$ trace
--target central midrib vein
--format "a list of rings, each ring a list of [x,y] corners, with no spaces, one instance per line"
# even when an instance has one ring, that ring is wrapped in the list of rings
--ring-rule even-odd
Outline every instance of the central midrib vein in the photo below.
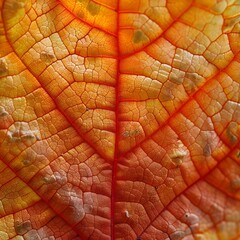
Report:
[[[121,56],[120,56],[119,35],[119,10],[120,0],[118,0],[116,12],[117,12],[116,16],[117,28],[116,27],[117,35],[116,39],[117,51],[117,62],[116,75],[115,96],[116,100],[115,105],[115,141],[114,158],[112,170],[112,184],[111,188],[112,192],[111,197],[111,239],[114,240],[115,238],[115,211],[116,191],[116,175],[117,169],[118,155],[118,151],[119,131],[119,121],[118,117],[119,109],[119,88],[120,68],[120,62]]]

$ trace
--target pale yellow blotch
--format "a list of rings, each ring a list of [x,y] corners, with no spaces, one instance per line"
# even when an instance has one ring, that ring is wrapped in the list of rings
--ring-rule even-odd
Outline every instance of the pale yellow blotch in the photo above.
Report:
[[[201,4],[200,5],[205,7],[214,12],[222,14],[221,13],[226,9],[227,5],[227,1],[221,0],[220,1],[216,0],[210,0],[212,1],[206,0],[195,0],[197,4]]]
[[[217,1],[217,3],[213,5],[212,10],[217,13],[222,14],[226,8],[227,6],[227,2],[225,1]]]
[[[92,1],[90,1],[87,6],[87,9],[89,13],[93,16],[97,15],[100,11],[101,5],[98,4]]]
[[[8,234],[6,232],[0,231],[0,239],[4,240],[8,240],[9,238]]]
[[[205,236],[201,234],[195,234],[194,236],[195,240],[207,240]]]

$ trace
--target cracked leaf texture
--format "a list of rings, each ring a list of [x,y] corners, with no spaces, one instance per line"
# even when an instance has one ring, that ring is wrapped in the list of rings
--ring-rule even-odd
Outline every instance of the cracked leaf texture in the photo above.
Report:
[[[0,240],[31,240],[156,240],[240,240],[240,51],[240,0],[234,0],[21,0],[0,0],[1,13],[0,18]]]

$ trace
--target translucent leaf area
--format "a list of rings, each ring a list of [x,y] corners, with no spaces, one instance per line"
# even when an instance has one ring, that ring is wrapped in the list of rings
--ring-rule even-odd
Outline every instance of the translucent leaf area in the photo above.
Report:
[[[0,240],[206,240],[240,240],[240,0],[0,0],[0,219]]]

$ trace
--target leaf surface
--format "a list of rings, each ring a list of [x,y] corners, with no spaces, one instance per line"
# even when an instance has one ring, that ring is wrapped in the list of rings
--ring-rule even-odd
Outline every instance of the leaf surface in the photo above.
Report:
[[[116,1],[94,0],[0,0],[1,13],[0,22],[0,233],[0,239],[73,239],[180,240],[231,240],[240,239],[240,103],[240,2],[236,0],[202,0],[188,1],[122,0]]]

